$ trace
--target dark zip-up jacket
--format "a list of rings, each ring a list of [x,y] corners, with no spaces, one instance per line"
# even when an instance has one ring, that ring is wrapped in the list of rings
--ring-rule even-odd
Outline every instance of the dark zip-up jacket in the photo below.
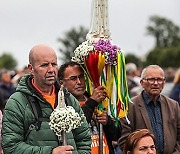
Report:
[[[107,140],[107,142],[109,149],[109,154],[114,154],[114,147],[113,149],[112,141],[118,141],[119,137],[120,139],[121,133],[121,128],[120,121],[117,122],[117,127],[115,124],[115,120],[113,120],[108,114],[108,120],[106,125],[103,125],[103,129],[105,136]],[[87,121],[87,122],[91,124],[92,116],[93,118],[93,113],[95,109],[98,105],[98,102],[94,101],[96,100],[91,99],[89,94],[86,91],[84,95],[88,98],[88,99],[85,104],[81,106],[82,109],[86,117]]]
[[[26,141],[24,141],[26,132],[31,124],[35,122],[35,117],[30,108],[26,95],[30,95],[38,100],[41,108],[43,117],[49,118],[51,113],[52,113],[53,109],[49,103],[33,88],[31,84],[31,80],[32,76],[31,75],[27,75],[23,77],[18,85],[16,92],[10,97],[6,105],[3,117],[2,136],[2,144],[3,150],[5,154],[51,154],[53,149],[59,145],[58,139],[54,132],[50,129],[49,122],[42,122],[39,131],[32,130],[28,136]],[[67,143],[75,148],[74,149],[73,154],[86,154],[90,153],[91,139],[90,132],[85,118],[83,124],[79,127],[73,130],[67,134]],[[68,96],[71,101],[72,105],[76,111],[81,115],[83,112],[78,104],[77,100],[71,95]],[[56,92],[59,90],[56,88]]]

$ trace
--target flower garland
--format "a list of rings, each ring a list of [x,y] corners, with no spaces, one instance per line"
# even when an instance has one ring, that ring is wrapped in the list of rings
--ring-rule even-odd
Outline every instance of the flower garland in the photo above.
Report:
[[[106,64],[115,65],[117,64],[117,51],[120,51],[120,48],[115,45],[112,45],[109,40],[105,40],[105,41],[101,39],[99,39],[99,41],[97,43],[93,44],[93,42],[89,40],[86,41],[81,44],[76,48],[74,52],[75,56],[73,58],[72,56],[72,61],[74,61],[80,64],[83,64],[84,62],[84,58],[87,57],[88,57],[89,53],[95,51],[100,51],[104,54],[105,58],[105,62]]]
[[[117,51],[121,49],[115,45],[112,45],[110,42],[110,40],[107,40],[105,41],[101,39],[98,39],[100,40],[96,43],[94,45],[95,50],[102,51],[105,55],[106,59],[105,57],[105,63],[111,65],[116,65],[117,63]]]
[[[92,43],[94,42],[88,40],[79,45],[74,52],[76,56],[72,57],[72,61],[74,61],[80,64],[84,70],[87,77],[86,81],[87,89],[90,94],[92,94],[92,89],[97,87],[100,85],[104,86],[106,89],[108,97],[100,104],[98,108],[100,113],[103,109],[107,109],[115,119],[127,116],[128,108],[128,102],[131,102],[128,92],[125,64],[125,59],[120,48],[115,45],[111,44],[110,40],[106,39],[99,39],[96,43]]]
[[[83,64],[84,62],[84,57],[87,57],[89,52],[94,50],[94,47],[92,46],[92,42],[88,40],[84,42],[76,48],[74,52],[75,56],[76,57],[72,57],[72,60],[78,62],[76,63]]]

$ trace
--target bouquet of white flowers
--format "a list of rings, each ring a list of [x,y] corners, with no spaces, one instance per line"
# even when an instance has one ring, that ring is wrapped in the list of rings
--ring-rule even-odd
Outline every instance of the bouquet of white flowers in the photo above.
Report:
[[[84,115],[81,116],[81,118],[77,112],[76,113],[73,107],[72,106],[68,106],[64,108],[55,109],[52,113],[50,117],[50,128],[55,132],[57,136],[60,136],[62,131],[66,131],[64,132],[68,133],[73,129],[77,128],[82,125],[81,124],[84,118]]]
[[[66,133],[68,133],[73,129],[78,128],[82,123],[85,117],[83,113],[81,116],[76,112],[72,106],[66,106],[64,98],[63,86],[62,88],[62,85],[58,94],[58,104],[56,109],[52,112],[50,117],[50,121],[49,126],[50,124],[50,129],[51,129],[55,132],[58,137],[59,138],[64,137],[63,142],[65,142],[64,145],[67,141],[66,140]],[[63,133],[63,137],[62,135]]]

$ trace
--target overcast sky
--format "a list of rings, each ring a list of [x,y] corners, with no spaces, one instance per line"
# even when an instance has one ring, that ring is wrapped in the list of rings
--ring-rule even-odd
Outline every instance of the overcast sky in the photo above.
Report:
[[[60,53],[58,50],[61,44],[57,42],[57,38],[63,38],[65,32],[70,30],[73,27],[77,28],[81,25],[89,29],[91,16],[91,0],[0,0],[0,55],[5,52],[12,53],[14,57],[18,62],[18,68],[22,68],[28,64],[28,54],[30,49],[35,45],[42,43],[47,44],[54,48],[59,57]],[[113,44],[116,44],[124,50],[124,54],[131,52],[135,53],[138,56],[146,54],[154,45],[154,41],[153,37],[146,35],[146,27],[149,22],[149,16],[156,15],[169,19],[175,23],[175,24],[180,26],[180,0],[109,0],[109,25]]]

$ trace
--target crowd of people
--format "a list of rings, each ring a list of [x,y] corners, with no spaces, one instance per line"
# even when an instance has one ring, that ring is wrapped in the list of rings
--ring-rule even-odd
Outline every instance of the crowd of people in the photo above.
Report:
[[[140,70],[134,63],[126,64],[127,79],[130,97],[133,103],[129,102],[129,109],[127,117],[119,119],[118,124],[112,116],[108,114],[108,111],[103,110],[101,114],[96,111],[96,107],[107,97],[106,89],[102,86],[95,88],[91,95],[86,91],[85,78],[85,73],[79,64],[71,61],[58,66],[56,53],[52,48],[46,45],[41,44],[33,47],[29,53],[29,65],[22,71],[15,73],[11,71],[4,70],[0,70],[0,126],[2,139],[0,138],[2,149],[0,146],[0,153],[9,154],[19,154],[23,153],[40,154],[86,154],[90,153],[95,154],[99,153],[99,140],[100,136],[99,131],[102,126],[103,154],[156,154],[180,154],[180,148],[180,69],[172,71],[163,70],[159,65],[150,65]],[[55,132],[50,129],[49,122],[50,115],[58,105],[58,93],[61,86],[64,88],[64,97],[66,105],[72,106],[79,115],[86,115],[79,127],[70,131],[67,135],[67,144],[64,144],[61,137],[57,137]]]

